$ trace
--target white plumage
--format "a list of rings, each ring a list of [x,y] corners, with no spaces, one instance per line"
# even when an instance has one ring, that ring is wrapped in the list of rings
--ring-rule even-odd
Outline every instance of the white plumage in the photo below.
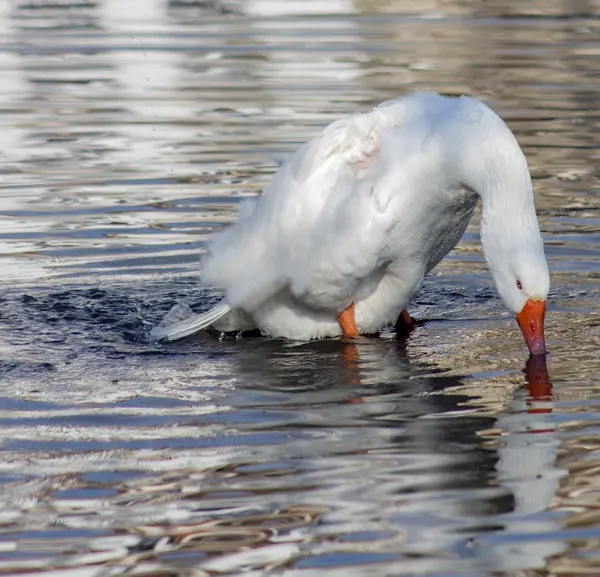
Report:
[[[247,207],[236,222],[216,235],[203,261],[203,281],[224,291],[224,300],[211,311],[170,326],[154,328],[153,337],[176,339],[211,325],[220,330],[243,330],[254,326],[269,336],[305,340],[343,334],[337,317],[354,302],[356,327],[361,334],[372,333],[393,322],[421,286],[425,275],[457,244],[465,229],[479,197],[483,202],[483,238],[485,252],[500,293],[511,311],[518,313],[528,299],[545,300],[548,290],[548,273],[533,203],[531,183],[526,161],[512,133],[497,115],[479,101],[467,97],[449,98],[427,92],[384,103],[368,112],[334,122],[295,152],[273,177],[253,207]],[[515,280],[524,288],[516,289]]]

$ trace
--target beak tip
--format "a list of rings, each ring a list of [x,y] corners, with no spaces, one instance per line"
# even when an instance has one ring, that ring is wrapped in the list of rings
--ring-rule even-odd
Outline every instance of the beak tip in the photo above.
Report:
[[[541,342],[536,342],[529,345],[529,347],[531,355],[544,355],[547,353],[546,349],[545,344],[542,340]]]

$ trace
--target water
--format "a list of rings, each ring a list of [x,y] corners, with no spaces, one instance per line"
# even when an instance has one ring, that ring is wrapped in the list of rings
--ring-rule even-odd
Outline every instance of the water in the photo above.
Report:
[[[17,0],[0,4],[0,260],[3,282],[0,297],[0,574],[105,575],[169,575],[284,574],[288,576],[406,575],[511,576],[600,574],[599,476],[600,456],[600,204],[598,194],[600,126],[600,5],[596,2],[428,2],[349,0],[292,1]],[[287,155],[328,121],[418,88],[481,96],[505,117],[528,155],[553,279],[547,331],[549,362],[528,363],[518,329],[497,298],[479,248],[477,217],[457,249],[442,263],[410,310],[422,323],[405,339],[390,332],[350,345],[335,341],[295,344],[256,338],[220,342],[210,334],[163,346],[147,341],[145,332],[180,298],[201,311],[219,298],[198,281],[199,254],[213,230],[234,218],[240,199],[256,194]]]

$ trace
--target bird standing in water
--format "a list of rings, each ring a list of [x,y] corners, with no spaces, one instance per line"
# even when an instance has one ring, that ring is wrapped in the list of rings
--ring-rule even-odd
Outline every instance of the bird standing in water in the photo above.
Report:
[[[465,230],[479,198],[482,202],[481,236],[484,253],[501,299],[516,318],[531,354],[544,354],[544,314],[549,285],[549,274],[533,200],[532,183],[524,154],[506,124],[484,104],[470,97],[451,98],[429,93],[417,93],[334,122],[295,152],[273,177],[261,196],[242,208],[238,221],[217,234],[203,260],[203,281],[224,290],[224,298],[211,310],[171,325],[155,327],[152,337],[174,340],[211,326],[224,332],[258,329],[267,336],[301,340],[375,333],[406,313],[405,307],[421,287],[425,276],[456,245]]]

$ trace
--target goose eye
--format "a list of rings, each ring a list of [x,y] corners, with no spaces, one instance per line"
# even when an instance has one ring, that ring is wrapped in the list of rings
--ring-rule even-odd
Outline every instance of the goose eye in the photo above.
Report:
[[[522,284],[520,280],[517,280],[516,283],[517,288],[520,290],[522,290]]]

